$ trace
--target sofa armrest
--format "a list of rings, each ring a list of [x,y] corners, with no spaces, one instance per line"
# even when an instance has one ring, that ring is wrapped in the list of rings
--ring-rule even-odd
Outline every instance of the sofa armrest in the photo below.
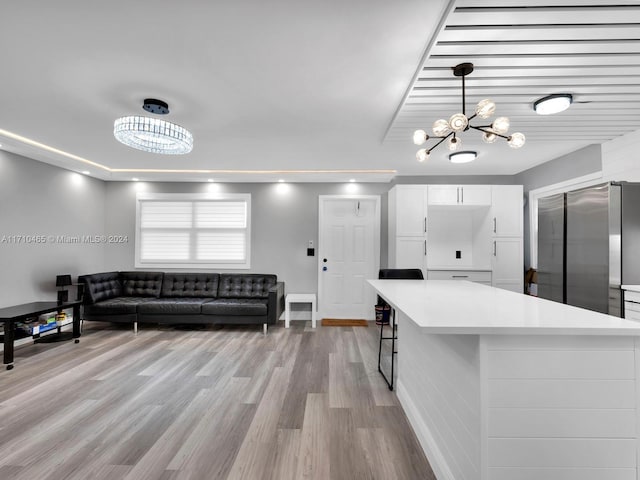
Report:
[[[278,282],[268,290],[268,319],[267,323],[272,324],[276,324],[284,310],[285,304],[285,287],[284,282]]]

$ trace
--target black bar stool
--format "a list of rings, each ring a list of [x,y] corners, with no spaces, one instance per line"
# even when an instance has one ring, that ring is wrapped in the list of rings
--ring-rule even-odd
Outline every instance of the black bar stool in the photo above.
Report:
[[[384,328],[385,322],[382,321],[380,327],[379,353],[378,358],[378,369],[388,386],[390,390],[393,390],[394,384],[394,369],[395,363],[394,358],[397,353],[396,349],[397,331],[397,325],[395,321],[395,311],[392,307],[390,314],[389,325],[391,328],[391,336],[384,337]],[[424,280],[421,269],[379,269],[379,279],[397,279],[420,280]],[[381,367],[382,345],[383,340],[391,340],[391,370],[390,379],[387,378]],[[378,306],[388,306],[387,302],[378,295]]]

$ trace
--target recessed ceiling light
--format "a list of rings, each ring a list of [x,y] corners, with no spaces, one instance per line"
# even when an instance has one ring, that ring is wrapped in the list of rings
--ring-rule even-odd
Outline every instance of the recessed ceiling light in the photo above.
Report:
[[[135,177],[134,178],[133,176],[132,181],[137,182],[139,181],[139,178]]]
[[[351,183],[353,183],[357,180],[353,179],[349,179],[350,184]]]
[[[533,106],[535,113],[542,115],[549,115],[558,113],[568,109],[571,104],[573,99],[571,94],[553,94],[542,98],[534,102]]]
[[[210,178],[206,180],[210,183],[214,182],[214,179],[212,178]]]
[[[468,163],[476,159],[478,153],[474,151],[460,151],[462,152],[457,152],[449,154],[449,159],[451,163]]]
[[[283,183],[286,181],[283,179],[279,179],[278,181],[279,183]]]
[[[85,170],[81,172],[82,174],[86,175],[90,175],[90,171]]]

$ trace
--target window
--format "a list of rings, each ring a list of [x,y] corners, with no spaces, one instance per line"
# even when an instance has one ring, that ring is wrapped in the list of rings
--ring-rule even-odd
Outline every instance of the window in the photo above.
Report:
[[[250,268],[250,220],[251,194],[153,194],[137,193],[136,236],[136,267],[191,268],[211,268],[246,269]]]

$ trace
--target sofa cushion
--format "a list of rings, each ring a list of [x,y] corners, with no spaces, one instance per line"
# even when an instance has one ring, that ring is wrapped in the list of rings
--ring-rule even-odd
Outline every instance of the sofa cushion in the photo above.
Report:
[[[122,296],[148,297],[159,297],[161,289],[163,276],[163,272],[121,272],[122,286]]]
[[[202,314],[214,315],[237,316],[267,316],[268,307],[267,309],[268,301],[260,299],[222,299],[220,298],[206,302],[202,306]]]
[[[210,300],[209,298],[186,298],[174,297],[172,298],[167,298],[151,299],[139,305],[138,310],[138,314],[157,314],[180,315],[186,315],[201,314],[201,305]]]
[[[93,303],[112,298],[118,297],[122,295],[122,287],[119,272],[110,272],[106,273],[99,273],[81,276],[78,279],[79,283],[84,285],[84,297],[86,303]]]
[[[186,297],[203,298],[213,298],[217,297],[219,279],[220,275],[216,273],[165,273],[162,284],[161,297],[166,298]]]
[[[108,315],[135,314],[138,310],[138,306],[148,300],[136,297],[117,297],[101,301],[95,304],[85,306],[85,314],[98,315]]]
[[[221,274],[218,295],[221,298],[268,298],[269,289],[277,283],[277,275],[255,274]]]

